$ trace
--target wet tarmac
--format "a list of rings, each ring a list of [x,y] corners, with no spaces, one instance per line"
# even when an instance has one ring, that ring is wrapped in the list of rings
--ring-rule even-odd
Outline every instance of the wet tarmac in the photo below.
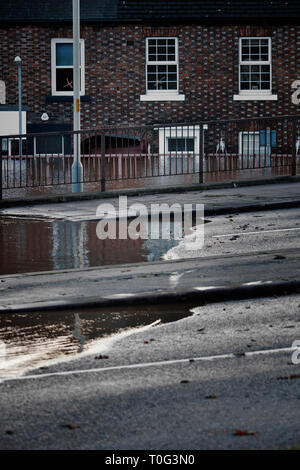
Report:
[[[193,314],[188,306],[177,305],[154,306],[128,307],[114,309],[88,309],[90,310],[33,312],[29,314],[1,314],[0,319],[0,358],[0,378],[18,376],[30,369],[40,367],[45,370],[49,364],[57,361],[67,360],[87,353],[96,355],[104,352],[114,339],[130,333],[136,329],[158,322],[165,323],[175,321]],[[106,359],[105,353],[98,359]],[[149,341],[152,339],[150,334]]]

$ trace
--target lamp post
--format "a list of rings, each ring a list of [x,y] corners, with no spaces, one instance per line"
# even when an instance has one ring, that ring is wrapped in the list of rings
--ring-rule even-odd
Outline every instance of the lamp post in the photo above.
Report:
[[[82,192],[82,166],[80,156],[80,133],[78,132],[80,129],[80,0],[72,0],[73,2],[73,96],[73,120],[74,142],[74,157],[72,167],[72,192]]]
[[[21,138],[22,132],[22,93],[21,72],[21,61],[22,63],[20,56],[16,56],[14,60],[14,61],[17,65],[18,69],[18,100],[19,120],[19,152],[20,158],[22,155],[22,136]]]

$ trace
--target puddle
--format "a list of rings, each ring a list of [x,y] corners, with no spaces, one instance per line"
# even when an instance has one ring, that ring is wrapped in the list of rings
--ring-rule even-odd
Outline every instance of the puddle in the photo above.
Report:
[[[0,350],[0,378],[19,376],[29,369],[46,366],[50,362],[72,358],[87,353],[101,352],[101,341],[112,339],[116,335],[121,333],[125,334],[134,329],[144,327],[158,321],[162,323],[172,322],[194,314],[191,310],[192,306],[170,305],[160,306],[148,306],[119,308],[114,310],[110,309],[91,309],[79,311],[63,311],[33,312],[29,314],[0,314],[0,345],[5,345],[5,349]]]
[[[96,229],[97,221],[83,221],[77,222],[57,220],[53,221],[18,218],[1,217],[0,222],[0,246],[5,247],[1,252],[0,259],[0,275],[20,273],[68,269],[151,261],[159,261],[163,254],[179,242],[173,239],[174,224],[170,223],[171,233],[171,240],[144,240],[140,239],[136,240],[99,240],[96,235]]]

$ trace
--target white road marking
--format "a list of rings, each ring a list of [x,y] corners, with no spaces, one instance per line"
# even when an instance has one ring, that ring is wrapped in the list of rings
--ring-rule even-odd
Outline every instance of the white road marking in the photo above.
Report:
[[[246,286],[259,285],[271,284],[274,282],[272,281],[264,281],[258,280],[260,281],[256,281],[244,283],[242,285]]]
[[[282,232],[291,231],[295,230],[296,231],[300,230],[300,228],[290,228],[286,229],[281,229],[267,230],[251,232],[243,232],[226,234],[216,235],[212,236],[212,238],[220,238],[232,236],[252,235],[262,234],[276,232]]]
[[[211,290],[219,288],[223,288],[226,286],[222,286],[223,285],[219,286],[206,286],[194,287],[194,290],[203,291]]]
[[[16,377],[12,377],[0,379],[0,384],[5,383],[3,382],[19,381],[56,377],[76,375],[81,375],[91,373],[97,373],[111,371],[118,371],[151,367],[158,367],[166,365],[170,365],[187,363],[191,363],[203,361],[210,361],[224,359],[231,359],[236,358],[240,355],[233,353],[228,353],[226,354],[197,357],[192,357],[185,359],[179,359],[134,364],[119,366],[115,366],[100,368],[81,369],[77,370],[66,371],[31,375]],[[265,350],[260,350],[242,353],[242,357],[251,357],[259,355],[275,354],[277,353],[290,352],[300,349],[295,347],[290,347]]]

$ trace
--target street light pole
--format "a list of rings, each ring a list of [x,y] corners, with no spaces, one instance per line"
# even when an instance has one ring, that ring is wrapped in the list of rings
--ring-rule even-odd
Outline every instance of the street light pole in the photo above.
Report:
[[[80,155],[80,78],[80,0],[73,0],[73,96],[73,120],[74,142],[74,157],[72,167],[72,192],[82,192],[82,167]]]
[[[19,152],[20,158],[22,155],[22,136],[21,138],[22,132],[22,93],[21,72],[21,58],[17,55],[14,60],[18,67],[18,100],[19,120]]]

